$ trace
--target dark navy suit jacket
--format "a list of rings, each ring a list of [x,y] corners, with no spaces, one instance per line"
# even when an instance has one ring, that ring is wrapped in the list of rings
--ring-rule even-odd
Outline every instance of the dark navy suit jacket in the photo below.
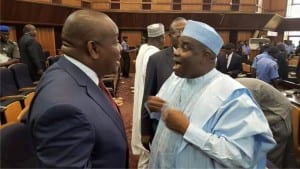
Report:
[[[233,53],[231,60],[231,61],[228,68],[227,67],[227,61],[225,55],[219,55],[217,59],[216,69],[223,73],[228,74],[229,70],[230,71],[233,73],[228,75],[232,76],[230,77],[236,78],[239,73],[241,73],[242,69],[242,57],[239,55],[235,53]]]
[[[117,111],[112,107],[110,101],[93,81],[83,72],[64,57],[62,57],[59,61],[50,67],[43,76],[39,84],[29,112],[27,121],[30,128],[36,150],[39,163],[39,167],[48,168],[54,167],[63,168],[67,167],[76,168],[126,168],[128,157],[128,145],[123,123],[121,118]]]
[[[167,48],[162,50],[150,56],[147,66],[144,91],[143,102],[144,104],[147,100],[148,96],[152,95],[152,96],[157,94],[159,90],[165,81],[171,74],[174,70],[172,68],[174,64],[173,57],[174,56],[173,47],[169,47]],[[149,136],[153,137],[155,133],[154,133],[152,125],[153,120],[151,120],[149,115],[144,106],[143,104],[142,106],[142,111],[141,109],[142,114],[141,123],[142,136]]]

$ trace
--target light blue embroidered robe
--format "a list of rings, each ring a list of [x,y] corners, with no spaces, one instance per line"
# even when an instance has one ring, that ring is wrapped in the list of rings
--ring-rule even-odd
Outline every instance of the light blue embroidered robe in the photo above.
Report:
[[[149,164],[149,168],[227,168],[265,168],[266,162],[266,153],[276,144],[274,140],[266,119],[263,113],[257,105],[249,91],[243,86],[228,76],[221,73],[214,69],[201,78],[189,79],[179,78],[173,73],[164,84],[157,95],[168,102],[171,107],[175,107],[184,112],[189,119],[190,123],[189,127],[184,135],[179,134],[167,128],[162,120],[160,120],[151,148],[151,155]]]

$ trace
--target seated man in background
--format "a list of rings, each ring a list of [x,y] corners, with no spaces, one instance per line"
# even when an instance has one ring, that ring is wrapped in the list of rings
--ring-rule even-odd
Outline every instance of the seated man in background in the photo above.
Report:
[[[5,25],[0,25],[0,39],[1,37],[0,46],[0,66],[8,66],[15,63],[19,62],[20,58],[20,55],[18,46],[16,42],[9,40],[9,27]]]
[[[257,102],[259,104],[267,119],[272,132],[277,144],[267,155],[268,160],[269,160],[279,168],[286,168],[295,167],[295,157],[291,156],[293,151],[292,132],[292,125],[291,116],[292,110],[291,105],[288,99],[281,93],[276,89],[270,85],[260,80],[253,78],[237,78],[236,80],[249,89]]]

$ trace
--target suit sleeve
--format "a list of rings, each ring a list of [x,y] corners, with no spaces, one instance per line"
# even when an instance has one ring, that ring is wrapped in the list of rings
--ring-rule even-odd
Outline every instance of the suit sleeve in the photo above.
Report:
[[[236,65],[234,69],[232,71],[232,75],[233,77],[237,77],[238,74],[242,72],[242,57],[239,55],[235,55],[235,59]]]
[[[51,168],[65,168],[69,167],[74,168],[82,168],[91,167],[91,163],[90,158],[94,144],[95,134],[93,131],[92,127],[81,111],[73,106],[69,105],[59,105],[49,109],[38,118],[33,127],[32,133],[36,148],[38,160],[42,166],[40,167]]]
[[[34,64],[37,68],[37,70],[42,69],[41,60],[41,56],[42,58],[41,54],[43,53],[41,50],[41,48],[37,41],[33,39],[34,40],[31,40],[28,44],[27,48],[30,54],[30,58],[31,58]]]
[[[144,136],[149,136],[153,138],[154,134],[152,130],[152,121],[150,118],[150,116],[146,109],[145,110],[144,104],[147,100],[148,96],[153,95],[155,95],[157,92],[157,82],[156,69],[153,57],[150,57],[147,65],[145,81],[144,92],[142,105],[141,110],[142,115],[141,116],[141,135]]]

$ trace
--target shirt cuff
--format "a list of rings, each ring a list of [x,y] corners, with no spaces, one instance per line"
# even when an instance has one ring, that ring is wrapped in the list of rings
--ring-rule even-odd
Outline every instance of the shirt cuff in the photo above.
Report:
[[[190,123],[183,137],[185,140],[201,148],[205,147],[204,146],[211,134],[206,132],[201,128],[197,127],[194,125]]]

